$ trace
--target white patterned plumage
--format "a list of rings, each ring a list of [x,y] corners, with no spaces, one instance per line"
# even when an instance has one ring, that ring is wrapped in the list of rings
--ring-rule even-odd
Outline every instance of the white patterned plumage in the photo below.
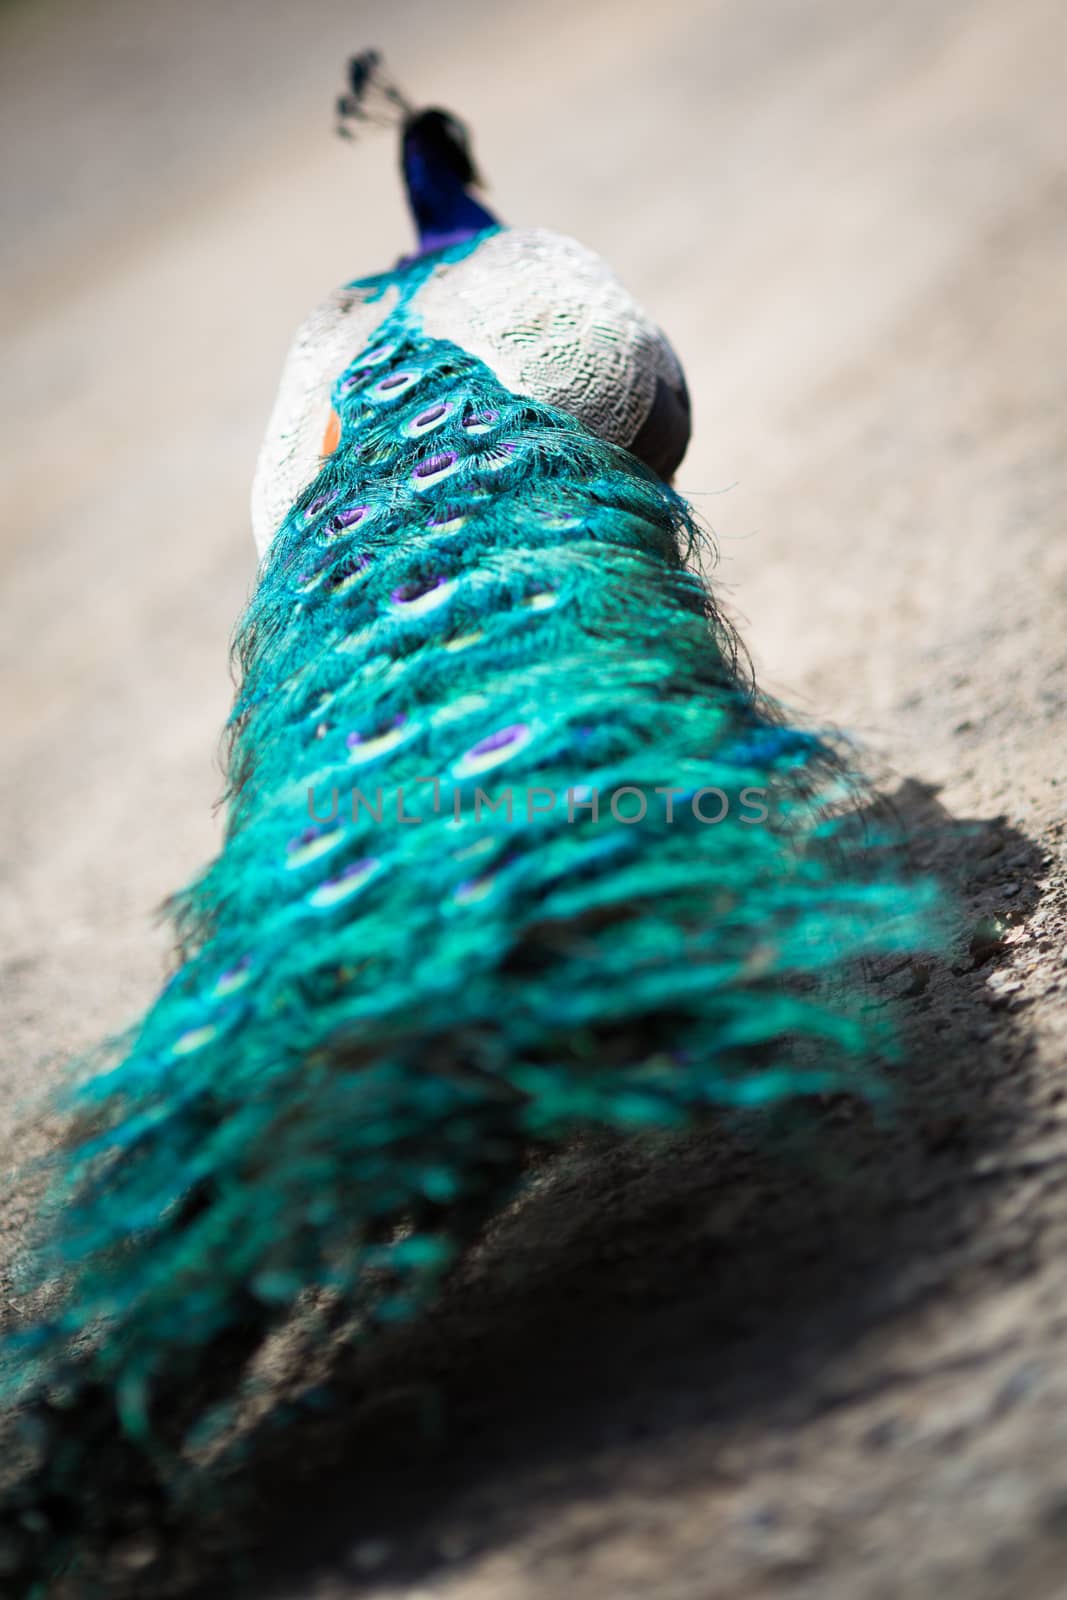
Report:
[[[503,228],[487,233],[463,259],[440,262],[417,291],[412,305],[428,338],[452,340],[485,363],[512,392],[568,412],[601,439],[631,449],[667,477],[683,455],[689,432],[689,408],[681,366],[666,337],[601,258],[573,239],[539,228]],[[252,492],[252,520],[257,549],[263,555],[296,496],[318,473],[330,421],[332,384],[396,305],[396,289],[380,296],[354,285],[334,291],[301,325],[288,355],[256,469]]]

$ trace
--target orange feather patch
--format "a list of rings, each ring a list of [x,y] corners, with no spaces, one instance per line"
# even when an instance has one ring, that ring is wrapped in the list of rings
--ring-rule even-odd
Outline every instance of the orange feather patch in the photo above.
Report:
[[[321,455],[325,457],[330,455],[337,449],[341,435],[341,422],[338,413],[331,408],[322,443]]]

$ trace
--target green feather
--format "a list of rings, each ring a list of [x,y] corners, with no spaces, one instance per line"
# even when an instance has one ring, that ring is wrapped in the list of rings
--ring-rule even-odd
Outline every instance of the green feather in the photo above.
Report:
[[[884,1022],[862,1004],[856,965],[871,952],[912,948],[935,937],[933,890],[886,876],[829,820],[843,780],[826,740],[789,726],[751,691],[704,586],[685,563],[697,536],[688,506],[629,455],[587,434],[571,417],[512,394],[460,347],[422,337],[410,301],[425,260],[389,276],[406,292],[375,341],[395,347],[383,362],[357,357],[334,390],[342,441],[278,531],[236,642],[243,680],[232,719],[228,827],[219,859],[173,903],[184,963],[112,1063],[80,1083],[69,1099],[76,1132],[57,1156],[57,1195],[35,1257],[35,1281],[62,1285],[56,1312],[8,1341],[8,1394],[33,1409],[60,1382],[75,1396],[67,1430],[80,1428],[85,1395],[149,1454],[166,1430],[166,1396],[187,1383],[186,1426],[199,1421],[195,1376],[234,1329],[251,1328],[253,1345],[304,1291],[321,1285],[385,1317],[426,1291],[480,1219],[516,1182],[527,1145],[592,1125],[625,1130],[679,1126],[724,1107],[756,1107],[827,1089],[874,1093],[893,1044]],[[46,1493],[76,1505],[83,1460],[57,1453],[16,1506]],[[757,789],[766,819],[741,802]]]

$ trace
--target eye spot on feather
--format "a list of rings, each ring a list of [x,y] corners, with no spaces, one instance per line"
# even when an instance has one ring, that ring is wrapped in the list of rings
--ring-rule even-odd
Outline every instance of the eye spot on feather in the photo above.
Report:
[[[305,521],[311,521],[316,517],[336,499],[336,492],[328,492],[316,496],[311,500],[305,510]]]
[[[417,438],[433,431],[443,425],[455,409],[454,402],[438,402],[425,409],[404,426],[403,433],[410,438]]]
[[[288,843],[286,866],[288,870],[297,870],[325,856],[340,844],[346,831],[341,827],[325,829],[313,826],[305,829]]]
[[[297,586],[301,593],[309,593],[321,584],[329,568],[329,557],[320,557],[317,562],[310,567],[299,573],[297,580]]]
[[[448,534],[456,532],[465,525],[468,519],[464,513],[458,512],[448,512],[443,515],[432,518],[427,525],[429,529],[436,533],[443,534]]]
[[[403,585],[392,591],[390,598],[394,609],[408,616],[421,616],[429,613],[446,603],[455,591],[457,584],[455,580],[438,577],[427,581],[417,581]]]
[[[462,425],[465,431],[472,436],[479,436],[489,433],[499,421],[499,411],[492,408],[468,411],[463,420]]]
[[[208,1023],[198,1027],[188,1030],[179,1036],[171,1047],[171,1055],[177,1057],[189,1055],[202,1048],[216,1038],[220,1030],[216,1023]]]
[[[392,751],[411,738],[419,731],[417,725],[410,725],[406,716],[398,715],[394,720],[392,726],[381,733],[365,736],[356,730],[346,735],[346,743],[349,753],[349,762],[354,765],[365,765]]]
[[[484,637],[484,632],[480,630],[475,630],[458,636],[444,643],[443,648],[450,653],[459,652],[481,641]]]
[[[507,726],[485,737],[470,748],[453,766],[452,775],[457,778],[479,775],[511,759],[529,744],[533,736],[533,731],[527,723],[516,723]]]
[[[367,378],[373,375],[375,369],[394,356],[398,347],[395,343],[388,343],[362,351],[356,356],[343,376],[339,385],[340,394],[348,394]]]
[[[339,537],[349,531],[363,521],[369,511],[369,507],[365,505],[345,507],[334,514],[329,520],[326,526],[326,534],[331,537]]]
[[[341,597],[350,591],[362,576],[371,563],[368,557],[360,555],[345,558],[332,570],[326,585],[335,597]]]
[[[237,992],[251,980],[251,957],[246,956],[222,973],[210,992],[213,998],[225,998]]]
[[[346,655],[358,654],[368,647],[374,635],[374,627],[363,627],[354,629],[334,645],[335,653]]]
[[[365,349],[356,357],[356,361],[361,368],[372,368],[390,359],[398,347],[394,341]]]
[[[334,691],[324,690],[314,693],[308,702],[303,713],[304,717],[318,716],[330,706],[336,697]]]
[[[372,398],[379,400],[395,400],[412,388],[420,379],[423,373],[418,369],[407,369],[388,374],[374,385],[369,392]]]
[[[452,859],[458,861],[470,859],[487,854],[494,848],[495,842],[493,837],[489,835],[451,852]]]
[[[513,442],[507,442],[496,445],[478,458],[478,468],[483,472],[497,472],[510,465],[517,451],[518,446]]]
[[[363,889],[380,868],[381,862],[379,858],[370,857],[350,864],[336,877],[325,881],[308,895],[308,904],[320,909],[328,909],[349,899]]]
[[[457,453],[453,451],[446,451],[430,456],[418,464],[413,471],[412,480],[416,489],[423,492],[452,474],[458,469],[459,461]]]
[[[497,876],[492,873],[481,878],[468,880],[460,884],[454,891],[453,899],[460,905],[473,905],[485,900],[492,891],[497,881]]]
[[[441,707],[432,714],[429,720],[432,726],[436,726],[460,720],[468,716],[487,709],[490,703],[485,695],[473,692]]]

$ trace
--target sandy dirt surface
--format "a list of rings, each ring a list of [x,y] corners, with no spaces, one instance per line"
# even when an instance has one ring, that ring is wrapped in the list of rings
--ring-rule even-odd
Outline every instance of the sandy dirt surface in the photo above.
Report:
[[[542,1175],[424,1321],[357,1360],[346,1404],[261,1451],[247,1508],[227,1526],[258,1591],[298,1600],[530,1600],[534,1596],[870,1600],[1067,1595],[1067,511],[1067,15],[1060,0],[701,0],[658,4],[278,4],[273,0],[8,0],[0,9],[2,468],[3,815],[0,968],[4,1005],[0,1111],[7,1125],[72,1052],[129,1020],[154,992],[167,952],[151,910],[215,849],[216,741],[229,704],[226,640],[255,573],[246,499],[255,452],[291,328],[327,288],[390,261],[407,240],[388,138],[355,151],[330,138],[330,105],[347,51],[379,42],[413,92],[464,112],[504,215],[574,233],[607,256],[667,328],[688,367],[697,431],[679,480],[720,536],[718,584],[738,617],[766,686],[867,741],[927,862],[961,887],[977,938],[949,964],[908,964],[885,980],[905,1001],[912,1047],[890,1126],[846,1105],[761,1139],[725,1130],[664,1150],[578,1150]],[[221,1554],[195,1552],[200,1593],[232,1593]],[[133,1579],[138,1595],[162,1594],[185,1566],[179,1553]],[[22,1134],[4,1146],[9,1170],[33,1151]],[[25,1208],[3,1211],[11,1251]]]

